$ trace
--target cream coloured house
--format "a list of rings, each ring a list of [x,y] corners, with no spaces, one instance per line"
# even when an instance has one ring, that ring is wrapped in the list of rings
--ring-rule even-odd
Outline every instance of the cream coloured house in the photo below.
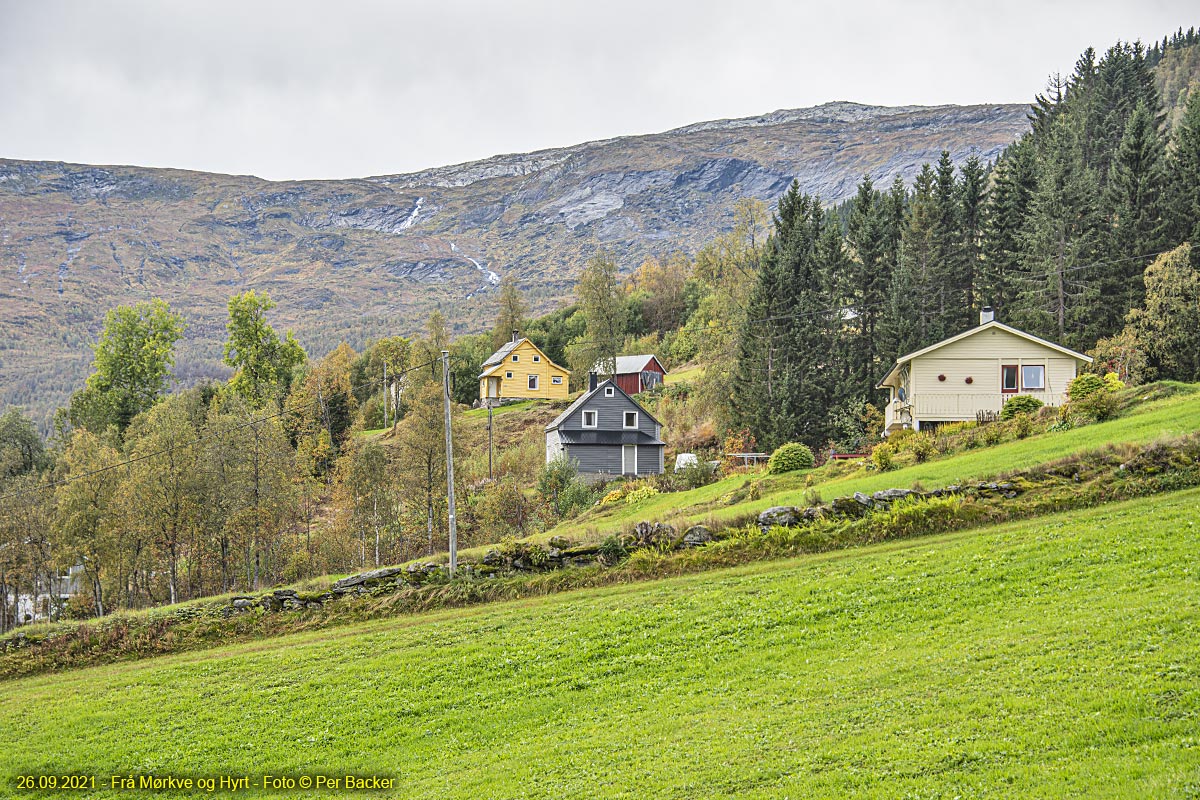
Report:
[[[1090,357],[1003,324],[993,319],[991,308],[985,308],[978,327],[901,357],[877,387],[890,391],[885,413],[885,435],[904,428],[919,429],[946,422],[975,420],[981,412],[997,413],[1008,399],[1018,394],[1030,394],[1049,406],[1059,406],[1065,401],[1067,385],[1077,374],[1080,367],[1093,361]]]

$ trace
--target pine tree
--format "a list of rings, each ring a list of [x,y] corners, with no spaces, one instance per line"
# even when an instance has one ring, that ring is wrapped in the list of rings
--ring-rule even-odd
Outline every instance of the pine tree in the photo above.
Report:
[[[930,287],[935,293],[929,297],[935,303],[939,317],[935,326],[942,336],[957,333],[970,325],[969,291],[962,251],[957,185],[954,166],[948,151],[943,150],[935,170],[936,179],[934,191],[934,224],[932,235],[931,269],[933,276]]]
[[[940,276],[934,261],[936,254],[935,236],[937,225],[936,176],[927,163],[918,175],[908,205],[898,264],[890,293],[889,316],[892,324],[889,332],[899,353],[909,352],[944,338],[944,318],[941,313],[942,303],[938,301]]]
[[[849,252],[844,268],[833,274],[843,276],[838,283],[837,306],[845,308],[854,323],[842,336],[842,347],[851,383],[860,387],[860,393],[866,395],[881,365],[880,350],[880,321],[884,315],[888,289],[891,283],[893,264],[888,258],[887,223],[884,197],[874,189],[870,176],[864,176],[855,198],[851,202],[846,241]]]

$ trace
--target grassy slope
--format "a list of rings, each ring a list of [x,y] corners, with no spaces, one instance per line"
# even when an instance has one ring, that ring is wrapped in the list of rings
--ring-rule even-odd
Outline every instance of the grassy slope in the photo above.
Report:
[[[1020,524],[678,579],[361,626],[8,684],[0,701],[0,716],[16,734],[0,752],[0,774],[73,770],[89,772],[393,772],[405,797],[547,797],[1024,796],[1153,797],[1194,796],[1200,786],[1196,720],[1200,712],[1200,574],[1196,569],[1200,489]]]
[[[978,480],[1007,471],[1025,468],[1112,443],[1143,443],[1184,434],[1200,428],[1200,394],[1187,394],[1135,407],[1127,416],[1108,422],[1014,441],[884,473],[861,470],[829,480],[820,469],[812,473],[815,488],[825,500],[859,491],[868,492],[894,487],[907,488],[918,482],[928,490],[970,479]],[[727,506],[715,504],[745,482],[747,476],[735,475],[690,492],[664,494],[633,507],[618,504],[610,510],[591,513],[558,526],[546,535],[577,536],[590,529],[605,531],[625,527],[641,519],[701,522],[710,519],[725,520],[761,511],[774,505],[804,505],[804,475],[795,475],[769,479],[762,484],[762,499]]]

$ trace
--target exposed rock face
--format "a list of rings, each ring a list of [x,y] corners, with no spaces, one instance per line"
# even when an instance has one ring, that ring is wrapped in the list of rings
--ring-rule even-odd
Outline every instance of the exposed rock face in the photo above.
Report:
[[[792,181],[831,204],[851,196],[863,173],[885,184],[898,174],[910,181],[923,162],[934,161],[945,148],[959,164],[972,154],[989,161],[1027,127],[1025,105],[880,108],[848,102],[740,119],[704,122],[660,134],[626,137],[397,175],[354,180],[270,182],[251,177],[129,167],[102,167],[0,159],[0,340],[13,344],[0,365],[0,406],[23,403],[43,425],[88,374],[89,348],[109,307],[147,297],[160,296],[185,315],[190,324],[177,352],[177,375],[186,383],[229,374],[220,362],[227,298],[249,288],[268,292],[278,303],[271,320],[279,328],[293,328],[311,356],[321,356],[349,334],[356,348],[375,336],[415,332],[435,303],[441,303],[460,333],[480,328],[493,318],[496,286],[506,274],[539,296],[539,313],[572,296],[575,280],[589,257],[602,245],[628,270],[648,255],[672,250],[693,251],[730,225],[734,203],[745,196],[773,203]]]

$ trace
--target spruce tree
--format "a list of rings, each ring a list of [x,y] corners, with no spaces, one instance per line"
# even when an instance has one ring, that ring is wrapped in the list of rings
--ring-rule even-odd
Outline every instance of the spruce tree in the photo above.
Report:
[[[1174,134],[1174,146],[1169,159],[1168,173],[1171,184],[1170,201],[1171,239],[1176,242],[1190,240],[1193,245],[1193,254],[1200,253],[1197,228],[1200,224],[1200,89],[1194,89],[1190,94],[1184,114]]]
[[[979,284],[981,304],[993,306],[999,319],[1013,319],[1017,317],[1017,296],[1024,270],[1022,254],[1023,235],[1026,230],[1032,197],[1037,185],[1037,169],[1034,137],[1026,135],[1006,149],[996,165],[993,183],[985,208],[985,236]]]
[[[987,303],[980,301],[978,284],[981,268],[984,233],[984,210],[986,198],[986,170],[978,157],[972,155],[960,169],[961,177],[957,190],[960,231],[960,256],[964,297],[966,305],[966,316],[964,329],[976,324],[978,309]]]
[[[1125,314],[1140,303],[1144,292],[1141,277],[1142,270],[1166,244],[1168,221],[1165,211],[1166,201],[1166,144],[1150,111],[1142,102],[1129,118],[1120,146],[1112,163],[1105,199],[1111,221],[1111,245],[1105,256],[1111,261],[1103,269],[1101,293],[1107,300],[1096,309],[1105,318],[1104,326],[1107,331],[1117,331]]]
[[[1043,162],[1036,189],[1031,199],[1028,230],[1021,237],[1023,265],[1028,274],[1023,280],[1019,298],[1018,324],[1031,332],[1079,349],[1086,348],[1101,335],[1113,332],[1098,327],[1093,316],[1098,295],[1095,263],[1102,226],[1098,201],[1098,182],[1094,172],[1083,161],[1077,122],[1065,115],[1054,122],[1044,145]]]

